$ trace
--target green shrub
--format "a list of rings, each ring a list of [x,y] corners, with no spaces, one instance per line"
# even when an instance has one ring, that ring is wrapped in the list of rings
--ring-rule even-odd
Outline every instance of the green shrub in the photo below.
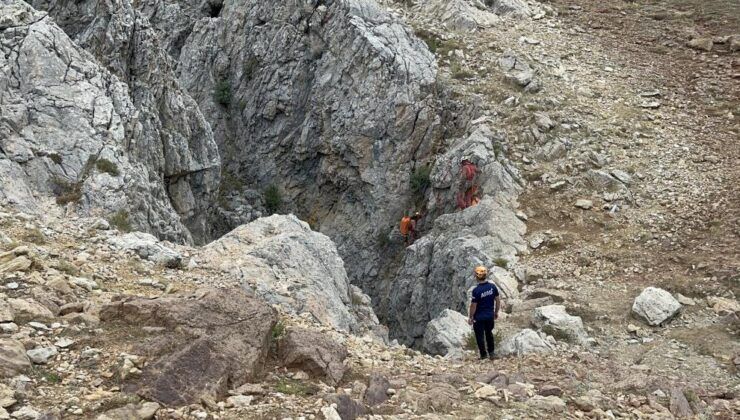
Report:
[[[26,232],[23,237],[24,241],[39,245],[46,244],[46,236],[38,229],[34,228]]]
[[[415,35],[426,43],[429,49],[432,53],[436,53],[441,45],[441,40],[433,33],[424,29],[418,29],[415,31]]]
[[[115,163],[103,158],[96,160],[95,167],[101,172],[110,174],[112,176],[116,177],[120,175],[120,171]]]
[[[231,103],[232,97],[232,93],[231,86],[230,82],[226,79],[222,79],[217,83],[215,88],[214,95],[216,102],[223,106],[227,106]]]
[[[280,320],[272,327],[271,331],[271,335],[273,340],[277,340],[281,338],[285,333],[285,324],[281,321]]]
[[[464,347],[466,350],[475,351],[477,352],[478,350],[476,339],[474,333],[470,332],[466,337],[466,339]]]
[[[459,63],[452,63],[451,68],[451,75],[453,79],[459,80],[468,79],[474,77],[475,75],[473,72],[463,69]]]
[[[266,210],[271,214],[276,213],[281,209],[283,202],[282,195],[279,189],[276,185],[272,184],[265,189],[263,194],[265,203]]]
[[[65,205],[70,202],[75,203],[80,201],[82,197],[81,187],[81,183],[70,181],[58,176],[52,176],[51,180],[52,186],[52,191],[56,196],[56,203],[60,205]]]
[[[410,180],[412,192],[419,195],[424,193],[424,192],[431,184],[430,176],[431,172],[431,165],[424,165],[419,167],[413,172]]]
[[[130,232],[132,229],[129,219],[129,213],[125,210],[120,210],[110,216],[109,220],[108,220],[110,224],[122,232]]]
[[[278,382],[275,387],[275,391],[283,394],[290,395],[304,396],[311,395],[315,394],[319,389],[314,385],[309,383],[305,383],[292,379],[285,378],[281,378]]]
[[[496,265],[503,268],[507,268],[509,262],[507,259],[503,258],[497,258],[493,261],[495,265]]]

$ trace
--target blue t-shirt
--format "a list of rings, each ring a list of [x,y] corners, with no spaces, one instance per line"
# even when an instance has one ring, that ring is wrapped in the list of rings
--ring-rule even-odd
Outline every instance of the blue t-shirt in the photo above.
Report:
[[[489,282],[485,282],[477,285],[472,292],[472,303],[477,303],[476,311],[474,315],[474,320],[492,320],[494,316],[495,298],[500,294],[496,286]]]

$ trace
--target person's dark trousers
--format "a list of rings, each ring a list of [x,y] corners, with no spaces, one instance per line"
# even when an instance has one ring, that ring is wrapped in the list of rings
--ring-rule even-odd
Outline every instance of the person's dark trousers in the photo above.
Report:
[[[475,320],[473,326],[477,344],[481,358],[485,358],[489,355],[494,355],[494,340],[492,332],[494,325],[494,319],[490,320]],[[488,348],[488,352],[486,351],[486,347]]]

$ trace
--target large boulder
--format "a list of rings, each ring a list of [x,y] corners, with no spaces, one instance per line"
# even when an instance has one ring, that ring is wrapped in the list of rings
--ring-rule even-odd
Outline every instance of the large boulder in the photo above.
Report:
[[[652,326],[657,326],[666,323],[680,312],[682,305],[668,292],[662,289],[653,287],[646,287],[636,298],[632,307],[632,314]]]
[[[119,236],[113,236],[108,239],[109,243],[119,248],[135,252],[140,258],[152,261],[170,268],[176,268],[180,266],[182,262],[182,257],[180,253],[162,244],[157,238],[150,234],[141,232],[134,232]]]
[[[278,356],[281,364],[286,367],[299,369],[315,377],[321,378],[331,385],[336,385],[343,377],[347,369],[343,362],[349,354],[344,346],[318,332],[297,328],[288,330],[287,334],[278,342]]]
[[[578,344],[587,344],[589,340],[580,317],[570,315],[566,311],[565,306],[561,305],[550,305],[535,308],[532,320],[532,324],[540,329],[547,334],[562,340]]]
[[[530,329],[525,329],[508,338],[499,346],[497,346],[497,350],[501,356],[524,355],[534,353],[548,353],[554,351],[554,346],[550,339],[542,333],[538,333]]]
[[[235,276],[245,287],[270,303],[278,305],[295,314],[308,313],[322,323],[344,331],[359,331],[376,327],[379,322],[368,305],[369,299],[358,291],[351,288],[344,265],[333,242],[325,235],[312,231],[309,226],[292,215],[274,215],[244,225],[206,246],[197,258],[212,267],[218,268]]]
[[[434,319],[427,324],[423,339],[423,349],[427,352],[434,355],[448,355],[461,357],[464,346],[468,337],[471,333],[471,328],[465,316],[456,311],[445,309]]]
[[[107,330],[115,331],[126,330],[126,337],[134,330],[139,337],[136,341],[126,341],[120,344],[130,347],[126,352],[145,357],[148,361],[140,378],[129,379],[129,386],[146,399],[170,406],[198,403],[205,397],[216,399],[224,397],[229,389],[260,378],[267,356],[272,331],[277,319],[276,312],[265,303],[249,296],[241,289],[202,289],[191,295],[169,296],[152,299],[139,297],[123,297],[101,308],[100,318]]]
[[[121,13],[119,20],[106,31],[104,19],[97,20],[103,26],[76,37],[79,43],[90,47],[89,38],[98,37],[113,52],[132,66],[116,76],[96,62],[94,57],[75,43],[44,13],[38,12],[22,1],[11,0],[0,3],[0,74],[0,89],[3,99],[0,110],[5,123],[0,126],[0,199],[25,211],[39,213],[43,210],[36,197],[57,196],[57,203],[70,205],[85,213],[116,214],[122,222],[172,240],[191,240],[186,224],[194,228],[205,224],[205,212],[194,212],[194,208],[205,208],[212,198],[219,175],[219,156],[210,128],[192,100],[177,86],[172,77],[157,81],[156,87],[141,80],[150,75],[168,74],[166,61],[138,60],[150,50],[141,39],[151,36],[134,16]],[[69,4],[52,9],[69,11],[77,28],[84,27],[85,20]],[[98,2],[89,2],[94,13],[104,13]],[[40,0],[33,2],[45,8],[49,3]]]

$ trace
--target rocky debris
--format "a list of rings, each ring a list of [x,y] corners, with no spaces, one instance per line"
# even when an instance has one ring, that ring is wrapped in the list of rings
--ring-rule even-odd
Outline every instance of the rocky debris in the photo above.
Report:
[[[677,418],[693,418],[694,414],[690,406],[688,401],[685,396],[683,391],[679,388],[673,387],[670,392],[670,412]]]
[[[21,316],[36,319],[49,319],[54,318],[54,313],[34,300],[29,298],[9,298],[7,301],[15,314],[16,317]]]
[[[157,238],[150,234],[141,232],[134,232],[119,236],[114,236],[109,239],[110,243],[118,248],[135,252],[140,258],[149,260],[170,268],[177,268],[181,266],[182,262],[182,255],[178,252],[162,244]]]
[[[563,392],[561,388],[555,385],[548,384],[543,386],[539,389],[538,394],[544,397],[551,396],[563,397],[562,396]]]
[[[42,420],[42,413],[30,406],[24,406],[16,410],[11,414],[12,418],[19,420]]]
[[[290,329],[284,337],[280,339],[278,346],[279,358],[282,365],[288,368],[300,370],[316,377],[322,378],[329,384],[334,385],[341,381],[347,369],[343,362],[347,356],[346,348],[322,334],[304,329]]]
[[[165,405],[182,405],[200,402],[201,398],[220,399],[226,395],[229,386],[239,386],[246,382],[260,377],[267,355],[272,328],[276,322],[275,312],[264,303],[248,296],[238,289],[202,289],[191,295],[169,296],[152,299],[133,297],[123,297],[103,307],[99,316],[107,329],[158,327],[158,333],[147,335],[137,343],[131,343],[131,352],[149,359],[138,381],[136,376],[131,379],[137,386],[139,395]]]
[[[57,347],[53,346],[48,347],[40,347],[27,351],[26,353],[29,358],[33,363],[38,364],[47,364],[51,358],[57,355],[58,353]]]
[[[498,352],[503,356],[517,356],[535,353],[548,353],[554,351],[555,348],[551,338],[547,338],[543,333],[538,333],[530,329],[525,329],[506,339],[501,344],[496,347]]]
[[[450,356],[458,359],[462,358],[462,351],[468,337],[471,333],[471,327],[467,322],[467,318],[458,312],[449,309],[445,309],[435,318],[427,324],[423,340],[423,350],[434,355]]]
[[[538,92],[541,88],[541,84],[535,77],[535,70],[524,60],[510,52],[507,52],[498,59],[498,64],[508,80],[520,87],[524,89],[525,92]]]
[[[417,11],[434,17],[448,28],[457,31],[472,31],[482,28],[491,27],[499,22],[499,18],[488,10],[482,3],[468,0],[432,0],[420,2],[417,6]]]
[[[494,283],[499,291],[501,299],[505,300],[518,298],[519,296],[518,282],[510,272],[501,267],[495,266],[490,269],[488,279]]]
[[[3,141],[0,163],[0,201],[6,201],[27,212],[41,213],[40,202],[34,197],[56,197],[58,203],[72,206],[86,213],[114,214],[128,225],[153,231],[164,238],[188,241],[191,237],[174,208],[180,209],[184,218],[189,219],[188,210],[209,200],[218,178],[218,153],[209,128],[193,103],[169,81],[170,89],[146,89],[147,93],[166,90],[171,96],[165,101],[144,101],[138,86],[133,93],[126,83],[131,72],[115,77],[71,40],[53,21],[21,1],[7,1],[0,6],[0,15],[5,17],[4,27],[14,29],[2,33],[0,69],[16,82],[4,85],[2,113],[9,121],[0,135]],[[107,42],[114,39],[130,40],[130,36],[100,36],[111,52],[123,54],[130,64],[130,52],[147,53],[146,47],[132,49]],[[186,188],[179,188],[179,179],[187,180],[191,171],[199,171],[198,180]],[[54,9],[81,18],[74,10],[60,7]],[[115,31],[135,25],[119,23]],[[177,116],[178,121],[168,121],[167,114]],[[105,31],[90,31],[99,35]]]
[[[550,305],[536,308],[533,315],[532,324],[540,329],[547,334],[562,340],[578,344],[587,344],[589,340],[580,317],[569,315],[563,305]]]
[[[648,287],[641,292],[636,298],[632,307],[632,313],[637,317],[652,326],[657,326],[665,323],[678,314],[681,308],[681,304],[667,291],[653,287]]]
[[[14,311],[7,301],[3,300],[0,300],[0,323],[5,323],[14,321],[15,317]]]
[[[546,297],[526,299],[527,300],[515,299],[507,302],[506,311],[508,313],[518,313],[529,312],[538,307],[549,305],[555,303],[551,297],[547,296]]]
[[[154,402],[145,402],[140,404],[128,404],[124,406],[107,411],[96,418],[96,420],[147,420],[152,419],[160,408],[160,405]]]
[[[537,6],[531,8],[528,1],[522,0],[494,0],[489,3],[492,11],[498,15],[509,15],[522,18],[525,17],[529,17],[541,14],[541,12]]]
[[[25,256],[19,256],[1,265],[0,266],[0,274],[12,273],[13,272],[26,271],[30,269],[33,263],[32,260]]]
[[[31,367],[31,362],[28,357],[25,349],[22,343],[16,340],[8,339],[0,339],[0,375],[4,378],[11,377]]]
[[[697,38],[692,38],[689,42],[688,40],[687,46],[693,49],[709,52],[713,49],[713,42],[712,38],[703,38],[699,37]]]
[[[718,315],[723,316],[735,313],[740,311],[740,304],[736,299],[731,299],[715,296],[708,296],[707,299],[708,306]]]
[[[359,331],[377,329],[378,321],[369,305],[370,299],[358,290],[351,288],[343,263],[333,242],[325,235],[312,231],[308,225],[293,216],[273,215],[242,226],[203,248],[198,258],[236,277],[244,286],[269,303],[279,305],[283,308],[297,314],[308,313],[324,324],[346,331]]]

